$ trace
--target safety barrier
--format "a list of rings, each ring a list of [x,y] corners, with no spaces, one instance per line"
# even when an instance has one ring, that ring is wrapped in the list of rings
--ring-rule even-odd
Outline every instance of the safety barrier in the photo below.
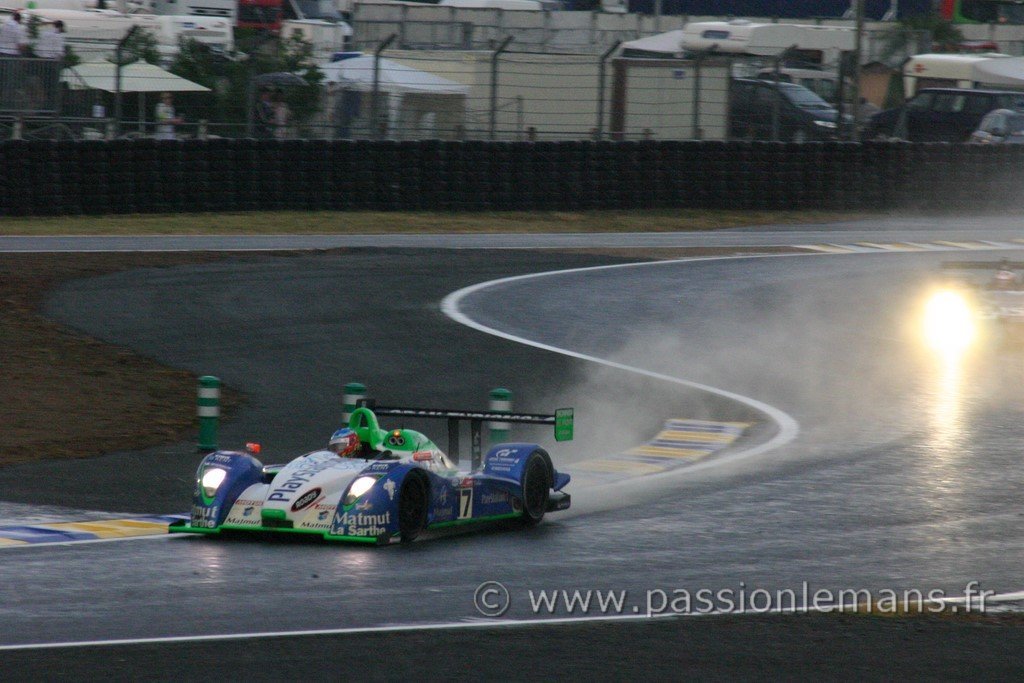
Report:
[[[0,143],[0,215],[49,215],[270,210],[420,210],[443,211],[687,208],[877,210],[905,209],[964,210],[1013,207],[1022,201],[1024,145],[987,146],[893,143],[794,143],[694,141],[570,141],[516,142],[456,141],[336,141],[223,139],[168,141],[141,139],[102,141],[11,140]]]

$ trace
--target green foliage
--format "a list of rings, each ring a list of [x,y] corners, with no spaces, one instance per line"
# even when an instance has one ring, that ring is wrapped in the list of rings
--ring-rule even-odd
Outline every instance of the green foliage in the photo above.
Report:
[[[239,29],[236,33],[236,44],[242,52],[231,59],[215,54],[205,46],[191,39],[184,41],[176,58],[169,68],[171,72],[212,89],[214,93],[197,93],[176,101],[179,109],[190,120],[205,118],[213,122],[244,123],[247,119],[249,104],[259,98],[251,85],[253,78],[261,74],[284,72],[298,74],[306,85],[282,87],[279,94],[289,106],[293,123],[301,124],[316,114],[320,107],[322,73],[316,68],[310,43],[294,37],[281,39],[270,34]]]
[[[905,57],[924,51],[955,52],[959,43],[963,41],[964,37],[960,29],[937,14],[931,14],[906,18],[897,23],[883,35],[881,56],[886,59],[896,56]]]
[[[160,57],[157,40],[153,33],[144,29],[138,29],[131,32],[129,36],[125,39],[121,47],[120,65],[126,65],[140,60],[152,64],[160,64]],[[110,60],[117,64],[116,55]]]

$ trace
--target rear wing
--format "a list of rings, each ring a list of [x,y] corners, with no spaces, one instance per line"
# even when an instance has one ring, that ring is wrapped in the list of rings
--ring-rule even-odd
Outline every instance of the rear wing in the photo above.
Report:
[[[574,408],[558,408],[553,415],[521,413],[510,413],[495,411],[477,411],[376,406],[374,399],[360,399],[357,403],[357,407],[366,407],[378,415],[436,419],[446,419],[448,423],[448,455],[456,464],[459,459],[459,423],[468,421],[470,425],[471,468],[475,470],[480,466],[482,457],[482,426],[485,421],[504,423],[531,424],[553,424],[556,442],[572,440],[574,435]]]

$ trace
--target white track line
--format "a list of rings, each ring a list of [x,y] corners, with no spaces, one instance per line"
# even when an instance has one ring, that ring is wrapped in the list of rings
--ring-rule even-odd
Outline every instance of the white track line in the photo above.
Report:
[[[676,384],[723,397],[743,404],[765,415],[777,424],[779,432],[767,442],[733,452],[727,455],[678,470],[646,476],[646,480],[671,476],[679,476],[680,472],[702,469],[753,456],[776,449],[794,440],[799,435],[799,423],[782,410],[753,398],[707,385],[546,344],[504,332],[477,322],[469,317],[460,310],[460,305],[466,297],[482,290],[504,284],[567,274],[629,268],[656,267],[698,261],[727,260],[758,258],[775,258],[795,255],[780,255],[772,254],[679,259],[667,261],[645,262],[569,269],[509,277],[476,284],[451,293],[442,300],[441,309],[448,317],[461,324],[485,333],[525,345],[644,376]],[[798,254],[795,256],[811,256],[819,254]]]

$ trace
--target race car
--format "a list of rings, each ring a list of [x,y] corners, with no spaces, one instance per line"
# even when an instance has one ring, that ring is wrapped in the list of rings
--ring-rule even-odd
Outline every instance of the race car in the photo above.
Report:
[[[943,281],[942,288],[934,294],[929,302],[927,324],[934,338],[948,340],[961,337],[983,335],[995,340],[1007,340],[1024,337],[1024,284],[1020,275],[1024,262],[1004,261],[955,261],[942,263]]]
[[[556,471],[548,453],[536,443],[510,443],[495,445],[481,459],[480,430],[485,419],[510,423],[555,424],[556,440],[572,439],[572,408],[561,409],[554,415],[514,414],[485,411],[458,411],[409,408],[373,408],[370,401],[353,410],[347,427],[336,432],[328,449],[309,452],[283,465],[263,465],[252,451],[215,451],[204,458],[198,468],[190,518],[170,525],[170,533],[257,532],[311,534],[327,540],[385,544],[395,539],[410,542],[426,530],[475,522],[514,519],[526,527],[538,524],[547,512],[568,509],[572,499],[564,490],[570,475]],[[403,428],[386,430],[379,427],[378,415],[448,419],[451,458],[421,432]],[[471,422],[473,455],[470,469],[463,471],[457,466],[458,421]]]

